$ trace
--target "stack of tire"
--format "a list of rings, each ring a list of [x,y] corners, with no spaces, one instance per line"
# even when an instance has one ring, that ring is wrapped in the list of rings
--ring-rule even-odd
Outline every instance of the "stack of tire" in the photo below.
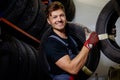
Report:
[[[45,15],[44,11],[45,7],[45,5],[42,5],[41,0],[11,0],[13,1],[7,0],[3,0],[5,1],[1,1],[0,6],[1,4],[0,10],[1,16],[8,20],[17,26],[21,29],[25,31],[36,38],[40,40],[41,36],[42,36],[42,32],[45,27],[44,27],[46,23]],[[18,36],[21,35],[13,29],[9,28],[8,26],[3,24],[2,22],[1,25],[4,28],[3,26],[5,26],[5,29],[13,35],[20,39],[22,39],[26,42],[28,42],[33,45],[35,44],[30,43],[28,39],[27,41],[22,34],[22,36]]]
[[[45,54],[41,53],[39,47],[40,43],[35,42],[35,41],[13,28],[9,25],[1,21],[0,22],[0,75],[0,80],[6,80],[10,79],[15,80],[51,80],[49,72],[49,67],[46,59]],[[49,26],[46,21],[45,10],[47,6],[46,4],[43,4],[41,0],[4,0],[0,1],[0,17],[7,19],[9,21],[15,25],[19,28],[31,35],[37,39],[42,42],[49,33],[50,28],[50,24]],[[79,79],[85,80],[91,76],[93,74],[97,67],[99,61],[100,55],[99,49],[98,46],[95,46],[91,51],[87,61],[85,65],[85,69],[81,70],[79,73]],[[83,27],[82,25],[78,25],[73,23],[69,23],[70,27],[69,28],[71,34],[76,40],[80,48],[81,47],[82,47],[86,37],[85,38],[85,33],[83,29],[81,28]],[[72,21],[74,19],[75,11],[75,6],[73,2],[73,0],[59,0],[65,7],[67,18],[68,21]],[[57,0],[50,0],[49,1],[49,3]]]
[[[46,60],[47,59],[43,56],[45,55],[41,53],[35,48],[39,46],[39,43],[37,43],[32,40],[23,34],[22,34],[14,29],[9,25],[5,24],[5,23],[0,21],[0,75],[1,73],[0,78],[2,80],[6,80],[10,79],[15,80],[50,80],[48,73],[48,68]],[[7,19],[9,21],[21,29],[33,36],[39,40],[41,39],[41,37],[43,34],[49,27],[46,22],[45,12],[44,11],[46,7],[46,5],[42,4],[41,0],[3,0],[1,1],[0,2],[0,17]],[[66,7],[70,6],[69,4],[68,6]],[[70,3],[66,3],[68,4]],[[70,20],[72,20],[71,18]]]
[[[31,35],[40,40],[43,33],[48,27],[46,20],[45,11],[45,10],[47,6],[48,5],[44,5],[41,0],[15,0],[9,1],[11,0],[2,0],[0,4],[0,16],[3,17],[11,22]],[[60,0],[64,5],[65,6],[66,14],[68,18],[67,19],[68,21],[72,21],[74,19],[75,11],[75,6],[72,0]],[[20,36],[18,37],[19,34],[14,34],[15,31],[7,29],[5,30],[8,30],[11,34],[12,32],[12,35],[16,36],[21,39],[24,39],[23,36]],[[28,42],[28,40],[23,40],[26,42]],[[35,44],[30,43],[33,45]]]
[[[45,61],[46,61],[43,54],[38,53],[38,50],[37,50],[32,46],[28,44],[24,43],[26,42],[21,41],[14,37],[10,35],[6,34],[4,34],[4,37],[3,35],[0,43],[0,75],[1,73],[0,78],[2,80],[10,80],[8,79],[17,80],[38,80],[42,79],[42,78],[45,74],[46,77],[44,78],[45,80],[49,80],[50,79],[49,76],[46,71],[47,71],[48,67]],[[44,71],[42,71],[43,69],[44,68]],[[44,67],[42,67],[43,64]],[[48,77],[49,79],[47,79]]]

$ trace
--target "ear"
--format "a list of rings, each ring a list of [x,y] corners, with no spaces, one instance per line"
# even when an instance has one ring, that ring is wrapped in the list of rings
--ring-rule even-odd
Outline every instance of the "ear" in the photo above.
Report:
[[[50,25],[50,22],[48,18],[47,17],[47,21]]]

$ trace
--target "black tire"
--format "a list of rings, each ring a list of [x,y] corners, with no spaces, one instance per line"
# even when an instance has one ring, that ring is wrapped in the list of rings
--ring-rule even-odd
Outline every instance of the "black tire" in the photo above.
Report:
[[[16,38],[12,36],[6,35],[9,37],[2,38],[2,43],[0,43],[0,70],[1,70],[0,73],[1,74],[0,77],[1,80],[10,80],[8,79],[17,80],[41,80],[41,77],[39,76],[42,76],[43,77],[43,73],[41,71],[41,66],[44,66],[45,69],[46,63],[44,63],[45,59],[44,59],[43,55],[40,54],[33,46],[29,45],[24,42],[19,40]],[[40,65],[38,64],[42,63],[42,65]],[[45,79],[42,79],[42,80],[46,80]],[[42,56],[40,57],[39,57],[40,55]],[[45,77],[47,76],[44,76],[44,78]],[[46,79],[47,80],[48,80],[50,79]]]
[[[25,0],[17,0],[14,4],[12,8],[13,9],[9,15],[6,15],[5,18],[6,18],[11,22],[18,27],[22,29],[26,32],[33,36],[35,38],[40,40],[41,37],[44,31],[46,23],[45,11],[44,11],[46,7],[46,5],[42,4],[41,0],[29,0],[31,1]],[[2,24],[1,23],[2,29],[3,27],[5,31],[19,39],[22,40],[27,43],[36,47],[40,46],[38,44],[38,42],[34,41],[20,32],[16,30],[8,25],[1,22]]]
[[[45,25],[41,30],[41,32],[40,30],[38,37],[40,41],[41,39],[44,34],[49,28],[50,27],[51,27],[47,22],[47,20]]]
[[[12,54],[7,49],[5,50],[5,49],[3,49],[3,46],[5,46],[6,44],[4,45],[4,43],[3,43],[0,45],[0,52],[2,52],[0,53],[0,74],[1,74],[0,77],[1,80],[4,80],[5,78],[9,74],[7,74],[8,73],[9,65],[10,65],[9,62],[10,60],[9,54]],[[7,50],[7,51],[6,50]]]
[[[28,0],[16,0],[16,1],[13,7],[12,6],[12,10],[7,14],[6,13],[6,17],[5,15],[4,17],[13,23],[17,22],[16,21],[16,19],[20,18],[19,17],[23,12],[27,4]]]
[[[40,60],[39,59],[39,53],[37,49],[36,49],[32,46],[29,47],[32,49],[32,50],[35,56],[35,60],[36,58],[35,62],[36,66],[34,66],[34,70],[33,73],[34,71],[33,75],[32,80],[41,80],[38,78],[41,72],[39,72],[39,68],[42,69],[39,67],[39,63],[42,61]],[[41,60],[43,61],[45,60],[43,59]]]
[[[115,9],[119,15],[120,17],[120,1],[118,0],[112,0],[112,1],[114,5]]]
[[[29,37],[22,33],[13,28],[6,24],[2,22],[0,22],[1,31],[2,33],[3,31],[2,36],[4,36],[4,33],[10,34],[11,35],[22,41],[24,41],[24,42],[37,48],[38,46],[39,48],[39,43],[35,41]]]
[[[35,19],[32,24],[31,26],[30,24],[31,27],[27,32],[34,36],[35,37],[40,40],[40,35],[43,34],[42,32],[41,34],[39,33],[43,31],[41,30],[45,27],[46,21],[45,11],[46,5],[45,5],[40,1],[42,0],[39,0],[39,6],[38,10],[39,10]]]
[[[29,72],[28,67],[29,67],[28,62],[28,58],[29,60],[27,53],[28,53],[26,49],[25,48],[25,47],[20,40],[19,40],[15,38],[13,38],[14,42],[14,44],[16,47],[18,51],[18,57],[19,55],[18,61],[18,65],[17,76],[17,80],[27,80],[28,72]]]
[[[26,31],[28,31],[30,28],[30,26],[33,22],[34,21],[38,11],[38,4],[39,4],[38,0],[29,0],[25,9],[23,12],[16,21],[15,25],[16,25],[22,29]]]
[[[84,72],[85,71],[80,70],[79,74],[78,75],[78,79],[81,80],[86,80],[87,79],[93,74],[97,67],[99,62],[100,56],[100,52],[99,48],[96,47],[98,46],[95,47],[91,50],[86,63],[85,65],[88,69],[92,71],[93,73],[89,75]],[[85,41],[85,33],[83,27],[80,25],[79,25],[72,23],[68,23],[69,27],[68,26],[69,33],[73,36],[77,43],[80,49],[81,49]],[[49,36],[51,32],[51,28],[47,29],[47,30],[43,35],[41,39],[41,45],[43,41],[45,41],[48,36]]]
[[[118,15],[115,9],[114,8],[112,1],[109,1],[105,6],[101,12],[98,18],[96,25],[96,31],[98,34],[98,35],[102,34],[106,34],[107,33],[109,37],[109,34],[112,32],[110,32],[113,26],[115,26],[115,24],[119,16]],[[100,47],[103,52],[108,58],[117,63],[120,63],[120,48],[118,44],[117,45],[116,41],[111,40],[110,38],[107,38],[103,40],[100,40],[100,44],[102,46]]]
[[[72,21],[73,20],[75,16],[76,8],[73,0],[70,0],[69,7],[67,6],[65,7],[66,11],[66,16],[68,21]]]
[[[18,50],[16,46],[17,45],[13,45],[15,44],[14,39],[12,39],[12,38],[7,36],[7,37],[4,37],[2,43],[0,43],[0,71],[1,69],[0,74],[0,79],[2,80],[6,80],[10,79],[15,80],[17,79],[17,75],[18,71],[17,73],[18,67],[18,58],[19,54],[18,56]],[[3,35],[5,36],[5,34]]]
[[[52,78],[50,76],[49,72],[49,68],[47,60],[45,54],[41,52],[42,48],[40,46],[38,57],[38,69],[37,76],[37,80],[52,80]]]
[[[8,15],[9,13],[10,12],[11,12],[13,7],[15,4],[16,0],[11,0],[13,1],[9,0],[3,0],[1,1],[0,2],[0,16],[2,16],[3,17]]]
[[[27,52],[28,60],[28,73],[26,74],[29,74],[25,76],[28,78],[24,80],[34,80],[36,77],[35,76],[37,68],[36,70],[37,62],[37,60],[34,52],[32,48],[30,47],[33,47],[23,42],[22,43]]]

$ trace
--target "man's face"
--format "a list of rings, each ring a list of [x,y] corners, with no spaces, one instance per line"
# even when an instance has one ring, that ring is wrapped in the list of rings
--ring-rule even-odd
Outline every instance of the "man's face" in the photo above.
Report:
[[[57,9],[59,10],[56,10],[52,12],[51,13],[48,18],[47,20],[50,25],[52,25],[53,29],[55,30],[59,30],[60,31],[64,29],[67,21],[66,19],[65,12],[61,9]]]

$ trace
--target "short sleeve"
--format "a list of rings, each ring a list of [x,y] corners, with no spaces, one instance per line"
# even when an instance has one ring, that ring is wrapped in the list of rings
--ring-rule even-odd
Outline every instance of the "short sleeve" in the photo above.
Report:
[[[48,60],[52,60],[54,63],[60,59],[62,57],[66,55],[67,55],[67,50],[65,46],[60,42],[54,39],[50,38],[48,38],[48,40],[44,43],[44,47],[45,53],[48,59]]]

